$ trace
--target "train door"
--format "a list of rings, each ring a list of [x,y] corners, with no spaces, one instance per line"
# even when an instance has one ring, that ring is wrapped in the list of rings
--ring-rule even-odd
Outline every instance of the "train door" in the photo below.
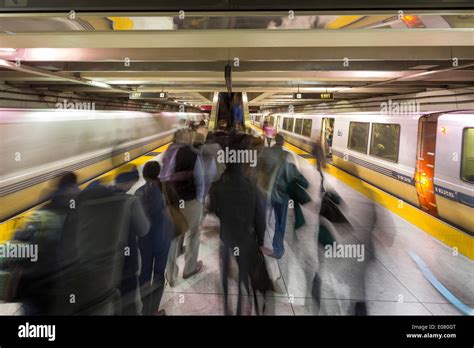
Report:
[[[438,115],[430,115],[421,117],[420,116],[419,122],[418,133],[417,156],[415,178],[415,182],[420,206],[422,210],[434,216],[438,216],[434,188],[434,181],[436,144],[437,122]]]
[[[332,155],[331,151],[333,138],[334,126],[334,118],[323,118],[322,120],[321,135],[321,144],[327,157],[331,157]]]

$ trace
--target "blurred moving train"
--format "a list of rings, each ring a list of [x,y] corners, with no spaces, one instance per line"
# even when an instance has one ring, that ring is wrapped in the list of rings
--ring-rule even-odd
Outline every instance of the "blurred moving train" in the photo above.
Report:
[[[285,140],[311,153],[314,143],[320,142],[327,156],[332,159],[332,164],[378,187],[434,216],[442,219],[474,235],[474,111],[464,111],[428,113],[418,113],[414,115],[393,115],[373,112],[334,114],[251,114],[251,122],[260,128],[265,120],[285,136]]]
[[[153,113],[126,111],[99,111],[48,109],[0,109],[0,129],[1,137],[0,156],[1,160],[0,173],[0,219],[3,221],[48,199],[51,189],[57,177],[65,171],[74,171],[77,175],[80,183],[84,183],[171,141],[176,127],[187,119],[200,120],[204,114],[168,112]]]

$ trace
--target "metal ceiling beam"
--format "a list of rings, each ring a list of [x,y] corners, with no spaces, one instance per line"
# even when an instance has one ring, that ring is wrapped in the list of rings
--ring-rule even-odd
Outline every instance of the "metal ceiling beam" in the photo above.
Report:
[[[448,67],[452,65],[452,61],[437,61],[433,60],[425,61],[411,61],[407,60],[395,61],[351,61],[349,68],[344,67],[341,60],[334,61],[243,61],[239,62],[239,66],[233,68],[234,72],[251,71],[304,71],[357,70],[375,70],[382,71],[405,70],[418,68],[413,70],[428,70],[425,68],[421,69],[416,67]],[[228,60],[223,61],[205,62],[198,61],[194,62],[134,62],[129,66],[125,66],[123,62],[56,62],[52,61],[34,62],[28,62],[29,66],[50,70],[56,69],[61,71],[74,72],[132,72],[165,71],[215,71],[222,72]],[[462,63],[468,63],[464,59]]]
[[[124,64],[127,57],[131,60],[131,69],[135,62],[204,62],[227,61],[231,58],[238,57],[242,63],[246,61],[286,61],[290,62],[307,61],[342,61],[344,57],[348,57],[351,62],[360,61],[450,61],[454,56],[461,60],[474,59],[474,50],[470,47],[462,47],[451,45],[444,47],[425,46],[421,47],[383,47],[377,48],[369,47],[334,47],[330,49],[322,49],[318,47],[301,47],[294,49],[271,47],[256,47],[251,49],[239,48],[170,48],[166,49],[148,48],[96,48],[92,49],[78,48],[19,48],[15,45],[9,46],[4,43],[0,33],[0,47],[16,47],[16,52],[0,52],[0,59],[16,61],[14,60],[19,59],[24,62],[40,62],[45,61],[68,62],[112,62]]]
[[[27,66],[23,64],[18,64],[3,60],[0,59],[0,68],[3,68],[24,73],[25,73],[42,77],[51,78],[72,83],[77,84],[92,86],[100,88],[105,88],[125,93],[128,93],[129,91],[124,89],[107,86],[108,87],[98,85],[96,81],[73,76],[74,75],[59,72],[55,73],[49,71]]]
[[[0,11],[5,12],[32,12],[37,11],[66,12],[72,9],[79,11],[142,11],[146,10],[155,11],[172,11],[177,12],[181,10],[194,11],[204,11],[208,12],[217,11],[281,10],[287,11],[288,9],[301,10],[337,11],[342,10],[379,10],[420,9],[426,10],[439,9],[472,9],[474,4],[469,0],[452,0],[448,2],[444,0],[400,0],[393,2],[382,0],[342,0],[338,1],[330,0],[320,0],[316,2],[311,0],[261,0],[257,1],[245,0],[202,0],[198,1],[192,0],[180,0],[179,3],[166,0],[155,0],[151,2],[147,0],[135,0],[131,2],[127,0],[111,0],[104,2],[81,0],[30,0],[26,2],[5,2],[5,6]]]
[[[270,97],[275,93],[271,92],[264,92],[251,100],[247,101],[249,102],[249,105],[255,105],[259,103],[265,99],[269,98]]]
[[[226,10],[218,11],[201,10],[187,11],[186,16],[191,18],[196,17],[287,17],[290,6],[282,10],[240,10],[230,11]],[[353,9],[325,10],[317,10],[313,7],[312,9],[299,10],[293,7],[292,8],[295,12],[295,16],[316,16],[320,15],[333,16],[393,16],[395,11],[387,9],[372,9],[366,8],[361,10]],[[78,17],[96,18],[101,19],[107,17],[179,17],[179,11],[185,9],[181,9],[177,11],[154,11],[150,10],[142,11],[135,11],[126,13],[120,11],[95,12],[97,11],[80,12]],[[7,11],[0,10],[0,18],[38,18],[45,19],[63,17],[65,12],[71,11],[71,6],[66,11],[56,12],[41,12]],[[442,9],[439,7],[432,9],[416,9],[410,10],[410,15],[464,16],[474,14],[474,10],[469,8],[455,9]]]
[[[391,79],[388,79],[384,81],[374,82],[366,85],[363,87],[374,87],[404,80],[408,80],[416,78],[424,77],[449,72],[451,76],[457,73],[463,75],[469,73],[465,70],[459,70],[462,69],[474,67],[474,63],[470,63],[462,65],[454,66],[449,68],[432,70],[423,72],[417,72]],[[347,87],[349,88],[344,88],[336,92],[337,93],[345,92],[349,90],[353,89],[353,87]],[[468,80],[473,81],[472,77],[468,77]]]

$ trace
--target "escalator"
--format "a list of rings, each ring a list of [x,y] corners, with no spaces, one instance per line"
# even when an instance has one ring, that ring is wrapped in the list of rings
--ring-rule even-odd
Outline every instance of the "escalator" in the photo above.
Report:
[[[242,96],[242,92],[234,92],[230,93],[226,92],[219,92],[218,97],[216,115],[216,121],[214,124],[214,131],[219,129],[223,130],[228,131],[239,129],[245,132],[244,109],[243,100]]]

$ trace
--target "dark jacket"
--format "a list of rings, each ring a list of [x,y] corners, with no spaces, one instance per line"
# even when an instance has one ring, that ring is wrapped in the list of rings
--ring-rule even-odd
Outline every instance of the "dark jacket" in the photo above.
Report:
[[[189,146],[182,146],[178,151],[176,155],[176,161],[175,166],[174,173],[184,172],[185,173],[192,173],[198,156],[196,152],[192,150]],[[195,183],[193,179],[186,178],[185,180],[180,180],[173,183],[174,188],[179,198],[186,201],[196,199],[197,190]]]
[[[220,253],[224,264],[223,270],[224,292],[227,287],[227,273],[229,266],[229,257],[231,253],[235,256],[239,269],[239,278],[244,286],[249,286],[248,279],[251,279],[251,287],[264,293],[268,290],[272,290],[272,284],[265,263],[264,258],[258,247],[263,245],[265,228],[265,200],[254,183],[244,176],[238,166],[229,166],[222,178],[211,187],[210,196],[210,212],[215,213],[220,220],[220,236],[223,246]],[[241,294],[239,285],[239,299]]]
[[[137,275],[139,268],[139,256],[137,244],[137,238],[148,233],[150,225],[139,200],[135,197],[113,188],[106,187],[97,183],[88,187],[79,195],[74,224],[75,261],[63,276],[63,294],[57,298],[57,308],[59,314],[112,314],[107,304],[116,303],[118,290],[123,282]],[[69,303],[70,294],[74,294],[77,301],[73,304]]]
[[[211,188],[210,195],[210,212],[214,213],[220,220],[220,237],[223,243],[231,247],[240,246],[248,246],[255,243],[259,245],[263,245],[263,241],[265,229],[265,200],[260,196],[255,184],[250,181],[239,169],[232,168],[225,172],[220,180],[215,183]]]
[[[171,225],[166,212],[166,206],[158,184],[149,182],[139,188],[134,194],[139,197],[145,212],[150,222],[149,234],[139,238],[138,244],[142,258],[150,256],[155,259],[153,273],[164,274],[170,244],[172,237]],[[147,278],[151,275],[149,271],[142,268],[142,273],[139,278]]]

